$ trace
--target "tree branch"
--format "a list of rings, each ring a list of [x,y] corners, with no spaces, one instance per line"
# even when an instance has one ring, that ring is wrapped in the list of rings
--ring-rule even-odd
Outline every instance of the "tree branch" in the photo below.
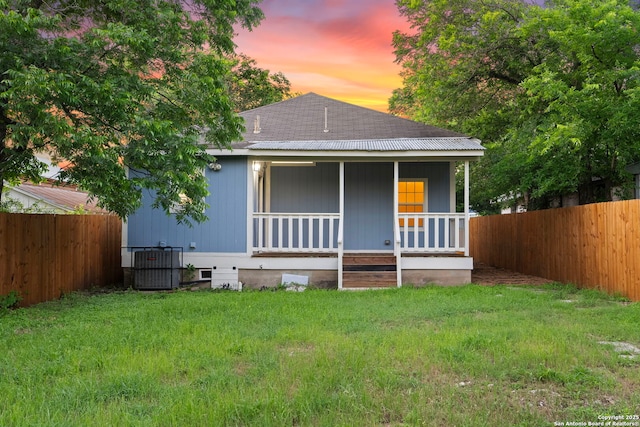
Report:
[[[80,127],[81,123],[75,115],[71,112],[67,106],[61,103],[60,102],[60,106],[64,112],[65,112],[67,117],[71,120],[76,128],[76,129]]]
[[[485,1],[481,1],[480,3],[485,7],[490,8],[494,8],[502,11],[506,14],[515,22],[520,22],[520,19],[511,12],[504,7],[497,4],[494,4],[490,6],[489,7]]]
[[[599,62],[604,65],[604,63],[597,54],[595,50],[595,46],[593,44],[589,47],[591,47],[591,50],[594,57]]]
[[[494,70],[490,70],[488,73],[488,77],[492,78],[509,83],[513,84],[514,85],[518,85],[522,82],[519,80],[502,73],[498,72]]]
[[[32,0],[30,4],[30,8],[36,9],[36,10],[40,9],[43,5],[44,4],[44,0]]]
[[[157,95],[165,100],[170,104],[177,108],[178,108],[182,109],[183,107],[177,104],[174,100],[170,98],[159,90],[155,92]]]

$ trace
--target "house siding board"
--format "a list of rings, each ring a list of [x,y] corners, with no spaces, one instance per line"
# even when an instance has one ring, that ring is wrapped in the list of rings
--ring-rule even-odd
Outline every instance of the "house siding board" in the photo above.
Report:
[[[161,241],[170,246],[183,247],[185,252],[207,252],[246,253],[246,240],[247,226],[246,222],[247,178],[247,159],[242,157],[237,158],[227,157],[220,162],[223,166],[220,171],[205,170],[209,185],[210,194],[205,200],[210,206],[206,212],[209,220],[201,224],[196,224],[192,227],[177,223],[174,216],[167,216],[163,211],[151,208],[154,195],[147,193],[143,196],[143,207],[129,217],[127,222],[128,232],[128,246],[157,246]],[[196,248],[190,249],[190,242],[195,242]]]
[[[345,211],[344,244],[346,250],[391,250],[392,246],[384,244],[385,240],[393,241],[393,163],[347,163],[345,167]]]
[[[281,167],[272,166],[271,173],[271,211],[277,213],[339,213],[339,175],[337,163],[318,163],[312,167],[293,167],[289,166]]]

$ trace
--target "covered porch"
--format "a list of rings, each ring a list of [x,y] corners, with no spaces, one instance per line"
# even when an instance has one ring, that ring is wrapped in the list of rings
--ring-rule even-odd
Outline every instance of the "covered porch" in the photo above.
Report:
[[[248,203],[253,209],[248,214],[248,252],[254,257],[304,259],[307,265],[309,258],[318,257],[323,265],[336,265],[338,289],[365,287],[400,286],[404,283],[418,284],[425,270],[460,270],[470,277],[472,262],[468,255],[469,187],[469,159],[450,158],[366,159],[337,159],[261,157],[248,157],[250,173]],[[461,201],[456,200],[456,176],[459,169],[463,178],[464,192]]]

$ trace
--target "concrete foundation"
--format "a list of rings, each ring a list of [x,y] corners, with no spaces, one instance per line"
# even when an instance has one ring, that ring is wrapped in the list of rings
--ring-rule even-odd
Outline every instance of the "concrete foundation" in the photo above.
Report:
[[[264,286],[269,287],[276,287],[282,283],[282,274],[291,274],[308,276],[310,286],[323,289],[337,289],[338,275],[337,271],[325,270],[244,270],[242,268],[239,272],[239,280],[243,283],[243,287],[249,289],[259,289]],[[403,285],[419,286],[432,285],[451,286],[462,285],[471,283],[471,270],[404,270],[402,274]]]
[[[274,288],[282,284],[282,274],[289,274],[300,275],[309,277],[309,286],[313,288],[328,289],[338,289],[338,270],[305,270],[283,269],[238,269],[238,279],[243,285],[243,289],[259,289],[265,287]],[[423,270],[405,269],[402,273],[403,284],[410,286],[421,286],[430,285],[453,286],[471,283],[471,270],[458,270],[454,269],[442,270]],[[130,268],[124,268],[125,286],[132,286],[132,272]]]
[[[402,275],[402,280],[404,285],[423,286],[432,284],[446,286],[453,286],[471,283],[471,270],[403,270]]]
[[[333,270],[262,270],[240,269],[238,273],[238,280],[243,283],[243,288],[248,289],[259,289],[263,287],[276,287],[282,283],[282,274],[288,274],[300,275],[309,277],[309,287],[325,289],[337,289],[338,277],[337,271]]]

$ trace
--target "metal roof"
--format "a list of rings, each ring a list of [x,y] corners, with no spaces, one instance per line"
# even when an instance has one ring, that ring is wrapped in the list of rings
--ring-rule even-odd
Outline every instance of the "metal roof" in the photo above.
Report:
[[[110,212],[102,208],[98,207],[95,200],[90,200],[88,194],[79,190],[73,186],[55,185],[55,181],[50,181],[39,184],[35,184],[30,182],[24,182],[15,187],[9,186],[9,189],[27,195],[33,199],[40,200],[44,203],[58,208],[61,210],[72,211],[80,207],[89,212],[106,214]]]
[[[413,138],[365,139],[330,141],[264,141],[251,143],[246,147],[250,150],[284,150],[307,151],[379,151],[383,152],[392,151],[475,151],[484,149],[476,138],[464,137],[439,137],[437,138]]]

